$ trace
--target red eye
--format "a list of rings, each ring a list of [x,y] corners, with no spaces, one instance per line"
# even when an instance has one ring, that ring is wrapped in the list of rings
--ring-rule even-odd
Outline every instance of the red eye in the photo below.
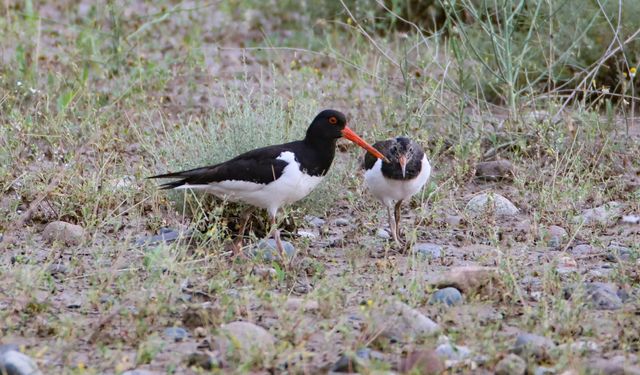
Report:
[[[338,123],[336,122],[338,122],[336,117],[334,116],[333,116],[329,118],[329,123],[334,125]]]

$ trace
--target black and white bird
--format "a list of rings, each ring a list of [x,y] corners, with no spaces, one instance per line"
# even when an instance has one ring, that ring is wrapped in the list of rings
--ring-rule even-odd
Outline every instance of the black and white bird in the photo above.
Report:
[[[162,184],[161,189],[186,189],[203,190],[230,201],[238,201],[267,210],[271,221],[271,228],[278,250],[283,253],[283,248],[280,238],[280,232],[276,225],[276,216],[279,209],[284,205],[293,203],[307,196],[321,181],[328,171],[334,159],[337,139],[343,137],[355,143],[372,154],[372,159],[385,157],[352,131],[347,125],[347,120],[344,114],[335,110],[323,110],[314,119],[308,128],[304,139],[288,143],[260,148],[249,151],[219,164],[183,171],[154,176],[149,178],[173,178],[178,180]],[[250,213],[250,209],[245,215],[245,221],[240,230],[241,238]]]
[[[399,137],[378,142],[372,146],[383,154],[388,161],[372,157],[367,153],[364,158],[364,177],[366,185],[373,195],[387,207],[392,238],[400,245],[400,234],[399,225],[401,205],[403,201],[408,199],[420,191],[427,181],[431,172],[431,166],[426,155],[420,145],[406,137]],[[391,209],[395,206],[393,216]]]

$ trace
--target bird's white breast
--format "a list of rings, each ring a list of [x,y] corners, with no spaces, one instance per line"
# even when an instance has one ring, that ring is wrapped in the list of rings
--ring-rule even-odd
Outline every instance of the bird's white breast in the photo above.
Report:
[[[381,173],[382,162],[379,158],[372,168],[366,171],[364,175],[366,185],[373,195],[383,203],[388,206],[392,205],[394,201],[403,200],[408,199],[417,193],[425,184],[430,176],[431,168],[430,164],[425,153],[422,160],[421,171],[415,178],[408,180],[396,180],[387,178]]]

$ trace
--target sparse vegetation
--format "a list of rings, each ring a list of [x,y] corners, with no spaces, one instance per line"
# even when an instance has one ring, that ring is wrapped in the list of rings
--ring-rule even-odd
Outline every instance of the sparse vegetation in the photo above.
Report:
[[[381,352],[357,363],[359,372],[421,370],[413,354],[452,345],[469,349],[470,357],[446,362],[454,372],[492,371],[511,352],[521,331],[544,336],[554,344],[519,353],[531,372],[540,367],[584,373],[621,363],[630,368],[639,365],[640,229],[640,125],[638,121],[639,1],[381,1],[315,1],[109,2],[104,7],[87,1],[32,2],[5,1],[0,15],[0,344],[17,344],[46,373],[77,374],[121,373],[135,368],[164,373],[238,372],[324,373],[345,353],[355,356],[362,347]],[[341,109],[350,116],[350,126],[370,141],[405,134],[422,143],[434,168],[430,183],[405,209],[404,234],[411,243],[426,242],[441,245],[440,257],[394,253],[393,245],[376,234],[386,223],[386,212],[364,189],[359,171],[362,151],[342,142],[327,180],[307,199],[287,209],[287,232],[298,253],[292,266],[232,257],[228,247],[236,229],[238,206],[197,194],[160,192],[146,177],[165,171],[219,162],[252,148],[301,138],[313,115],[323,108]],[[437,322],[440,332],[392,339],[380,322],[398,300]],[[274,343],[247,352],[223,327],[239,319],[266,328]],[[517,215],[502,217],[490,208],[473,213],[466,204],[479,193],[499,193],[519,207]],[[463,303],[449,307],[429,303],[443,276],[464,293]],[[477,174],[479,161],[509,160],[513,169],[494,179]],[[78,225],[80,230],[46,241],[43,228],[55,220]],[[167,228],[181,235],[176,242],[139,245]],[[460,266],[472,266],[476,279],[454,279]],[[262,218],[256,217],[249,244],[263,236]],[[188,337],[167,336],[167,327],[185,327]],[[299,229],[311,234],[304,238],[295,234]]]

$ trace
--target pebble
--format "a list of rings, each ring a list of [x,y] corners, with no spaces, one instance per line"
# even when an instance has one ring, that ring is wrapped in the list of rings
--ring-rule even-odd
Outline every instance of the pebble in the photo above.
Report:
[[[482,215],[487,212],[492,212],[498,216],[513,216],[519,214],[519,209],[510,201],[502,195],[495,193],[483,193],[472,198],[467,204],[465,210],[469,215],[474,216]]]
[[[508,160],[502,159],[500,160],[481,162],[476,164],[476,177],[483,180],[494,181],[506,178],[512,178],[514,169],[512,163]]]
[[[522,357],[535,356],[539,361],[548,357],[551,350],[555,349],[556,345],[551,339],[531,333],[523,333],[519,334],[513,347],[512,352]]]
[[[620,260],[626,262],[631,261],[632,254],[632,250],[630,248],[616,244],[610,244],[607,249],[607,253],[605,257],[606,260],[612,262],[617,262]]]
[[[383,228],[378,228],[376,232],[376,236],[379,238],[384,239],[390,239],[391,237],[391,236],[387,230]]]
[[[236,321],[223,325],[220,329],[220,334],[215,341],[221,353],[238,352],[242,358],[250,356],[254,349],[264,352],[274,352],[276,340],[273,335],[263,328],[253,323],[242,321]]]
[[[312,240],[316,239],[318,236],[318,234],[312,231],[306,230],[298,230],[297,235],[302,238],[306,238]]]
[[[591,245],[587,244],[579,244],[570,249],[569,251],[572,255],[577,257],[581,256],[591,255],[597,252],[595,250]]]
[[[566,238],[567,238],[568,234],[564,228],[554,225],[552,225],[547,228],[542,229],[540,237],[545,241],[548,247],[555,248],[560,247]]]
[[[459,345],[455,345],[447,342],[439,345],[436,349],[435,352],[439,357],[453,361],[461,361],[471,357],[472,353],[468,347]]]
[[[68,268],[65,264],[55,263],[57,264],[52,264],[47,267],[47,272],[53,276],[56,277],[66,274],[68,272]]]
[[[455,215],[451,215],[447,214],[446,216],[445,214],[444,222],[448,225],[453,227],[457,227],[463,223],[463,219],[461,216]]]
[[[372,350],[368,348],[362,348],[353,353],[344,353],[332,367],[331,371],[339,373],[347,373],[358,372],[365,368],[369,367],[372,360],[375,360],[380,362],[384,362],[384,355],[380,352]]]
[[[416,243],[411,250],[413,254],[423,257],[428,258],[437,258],[441,257],[442,253],[442,246],[437,244],[431,243]]]
[[[269,262],[277,260],[280,260],[280,255],[276,247],[276,241],[271,238],[267,239],[264,239],[260,241],[248,251],[250,255],[263,261]],[[286,255],[289,260],[293,258],[296,254],[295,248],[290,242],[286,241],[282,241],[282,244],[285,251]]]
[[[145,237],[139,239],[135,241],[136,246],[144,246],[142,245],[152,246],[157,245],[163,243],[167,244],[172,243],[176,241],[182,237],[180,232],[170,228],[161,228],[158,235],[149,236]],[[190,232],[186,232],[185,236],[188,236]]]
[[[350,222],[348,219],[344,218],[338,218],[333,221],[334,225],[340,227],[347,226],[351,223]]]
[[[620,217],[622,212],[622,206],[619,202],[612,201],[601,206],[585,210],[573,219],[575,223],[583,223],[586,225],[591,225],[595,224],[606,225],[612,223]]]
[[[576,261],[573,257],[569,256],[563,256],[559,258],[558,263],[557,269],[558,274],[562,275],[566,275],[578,272],[578,266]]]
[[[57,242],[61,242],[68,246],[77,246],[85,239],[85,230],[81,226],[61,221],[55,221],[47,224],[42,232],[43,239],[49,243]]]
[[[621,222],[624,224],[634,225],[635,224],[640,224],[640,215],[623,215],[621,219]]]
[[[189,336],[188,331],[181,327],[167,327],[163,332],[164,336],[177,342],[183,341],[183,340]]]
[[[15,375],[42,375],[42,372],[38,368],[35,362],[28,356],[22,353],[18,350],[17,346],[9,344],[0,346],[0,374]]]
[[[640,367],[630,365],[626,364],[624,360],[621,361],[614,357],[610,359],[603,359],[605,358],[590,360],[587,364],[585,370],[589,370],[588,374],[589,373],[599,374],[616,375],[640,375]]]
[[[477,292],[498,281],[498,270],[494,267],[472,266],[462,266],[460,267],[453,267],[446,272],[435,277],[435,279],[430,283],[439,288],[444,287],[452,286],[464,293],[468,293]]]
[[[448,287],[435,291],[432,295],[429,300],[429,305],[440,304],[444,304],[450,306],[461,304],[463,302],[463,298],[461,293],[458,289],[451,287]]]
[[[599,310],[616,310],[622,308],[623,302],[617,294],[617,287],[613,284],[597,282],[587,283],[585,287],[586,291],[586,296],[592,307]]]
[[[526,371],[527,367],[526,363],[522,358],[517,355],[513,354],[509,354],[497,363],[495,370],[495,375],[524,375]]]
[[[161,373],[146,370],[140,369],[133,369],[135,370],[131,370],[123,372],[121,375],[157,375]]]
[[[306,222],[307,222],[313,226],[316,227],[320,227],[324,225],[326,221],[325,220],[315,216],[311,215],[306,215],[304,218]]]
[[[219,359],[209,353],[201,352],[194,352],[187,356],[185,361],[190,368],[192,366],[201,368],[205,370],[210,370],[221,367],[221,363]]]
[[[552,368],[541,366],[537,366],[539,367],[536,367],[533,373],[533,375],[551,375],[556,374],[556,371]]]
[[[296,297],[289,297],[285,303],[285,309],[292,311],[297,311],[302,310],[306,312],[311,312],[318,311],[320,307],[318,301],[312,300],[307,300],[302,298]]]
[[[409,373],[425,375],[438,375],[446,370],[443,360],[432,350],[423,350],[410,351],[406,357],[402,359],[399,369],[402,373]]]
[[[440,327],[432,320],[417,310],[399,301],[396,301],[380,308],[374,307],[371,311],[372,324],[370,325],[371,332],[395,342],[404,342],[411,341],[424,336],[432,335],[440,331]]]

